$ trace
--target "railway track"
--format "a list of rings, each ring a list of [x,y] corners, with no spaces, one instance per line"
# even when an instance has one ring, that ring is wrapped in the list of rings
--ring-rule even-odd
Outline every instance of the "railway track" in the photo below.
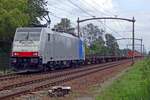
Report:
[[[11,78],[12,77],[16,76],[18,74],[16,73],[10,73],[12,74],[0,75],[0,81],[6,80]]]
[[[77,69],[67,70],[60,72],[60,71],[56,73],[55,72],[53,73],[42,74],[41,76],[39,75],[34,76],[33,74],[32,78],[33,76],[33,80],[31,77],[29,78],[25,81],[23,80],[24,81],[20,81],[16,83],[12,83],[8,82],[8,81],[6,82],[11,84],[5,85],[1,86],[3,87],[0,86],[0,91],[5,90],[11,89],[15,87],[18,87],[31,84],[44,81],[47,80],[48,80],[60,77],[65,75],[69,75],[75,73],[77,73],[83,71],[95,69],[99,67],[106,66],[110,64],[108,63],[105,64],[99,65],[92,66],[94,67],[88,66],[90,67],[85,67]],[[116,62],[112,62],[111,64],[115,63]]]
[[[43,89],[49,87],[56,85],[63,84],[63,83],[80,77],[94,73],[100,71],[110,68],[123,64],[129,62],[129,60],[124,60],[126,61],[120,61],[108,63],[99,65],[95,65],[90,67],[84,67],[80,69],[76,69],[69,71],[65,71],[62,73],[52,74],[54,75],[50,74],[50,76],[44,77],[42,77],[38,79],[28,81],[19,83],[6,86],[2,88],[1,87],[0,96],[0,100],[12,97],[17,95],[21,95],[22,94],[31,92]]]
[[[43,76],[51,74],[61,73],[65,71],[73,70],[79,68],[81,69],[83,66],[82,64],[82,66],[75,68],[70,68],[61,70],[49,71],[40,73],[36,73],[32,74],[34,73],[29,74],[27,73],[14,73],[5,75],[1,75],[0,78],[0,83],[4,81],[9,81],[6,83],[11,83],[11,80],[18,80],[24,78],[29,78],[34,77]],[[93,65],[92,66],[96,64],[92,64],[90,65],[86,65],[83,67],[87,66],[86,67]],[[102,66],[104,65],[102,64],[101,64]]]
[[[35,76],[45,75],[51,73],[59,73],[63,71],[67,71],[73,69],[77,69],[75,68],[66,68],[68,69],[58,70],[50,71],[44,72],[40,72],[39,74],[39,72],[32,74],[34,73],[13,73],[4,75],[0,75],[0,82],[4,81],[17,79],[22,78],[26,78],[30,77]],[[77,68],[82,68],[83,66],[81,66]],[[86,65],[84,66],[89,66],[90,65]]]
[[[4,81],[17,79],[20,78],[25,78],[33,76],[38,76],[47,74],[52,73],[57,73],[63,70],[58,70],[56,71],[51,71],[43,72],[39,73],[39,72],[32,74],[34,73],[13,73],[5,75],[1,75],[0,78],[0,82]],[[69,69],[64,69],[67,70],[71,70]]]

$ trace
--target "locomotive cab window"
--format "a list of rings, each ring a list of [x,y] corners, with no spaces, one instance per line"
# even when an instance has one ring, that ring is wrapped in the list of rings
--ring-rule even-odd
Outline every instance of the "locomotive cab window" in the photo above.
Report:
[[[15,36],[14,40],[17,41],[39,41],[40,40],[41,30],[35,29],[37,30],[30,28],[32,29],[20,28],[22,29],[18,29],[15,35]]]
[[[15,41],[26,41],[30,40],[35,41],[39,41],[40,39],[40,33],[36,32],[38,33],[34,32],[17,32],[15,37]]]

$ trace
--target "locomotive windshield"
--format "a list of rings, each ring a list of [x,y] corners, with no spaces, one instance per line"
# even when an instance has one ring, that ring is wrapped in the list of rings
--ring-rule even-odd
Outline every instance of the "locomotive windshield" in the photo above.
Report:
[[[29,41],[27,40],[32,41],[39,41],[40,40],[40,36],[41,32],[42,31],[38,30],[33,29],[33,31],[31,27],[29,31],[29,29],[18,29],[15,35],[15,41]],[[40,31],[40,32],[39,33],[39,31]]]

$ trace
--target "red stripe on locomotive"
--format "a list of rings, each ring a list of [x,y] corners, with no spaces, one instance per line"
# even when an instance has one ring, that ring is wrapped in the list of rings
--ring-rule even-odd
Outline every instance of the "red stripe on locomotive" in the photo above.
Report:
[[[38,56],[38,52],[12,52],[12,56],[17,57],[37,57]]]

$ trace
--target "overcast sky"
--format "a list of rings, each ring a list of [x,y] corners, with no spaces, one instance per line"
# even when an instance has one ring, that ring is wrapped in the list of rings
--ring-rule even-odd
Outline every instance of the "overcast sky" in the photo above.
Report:
[[[77,24],[76,22],[78,17],[80,17],[80,19],[89,18],[93,17],[91,16],[101,17],[108,16],[128,18],[132,18],[134,16],[136,20],[135,27],[135,34],[136,38],[141,38],[144,40],[144,44],[148,52],[150,49],[150,24],[150,0],[48,0],[48,9],[51,13],[50,15],[52,22],[52,26],[60,21],[60,18],[69,18],[72,22],[72,26],[74,26],[74,28]],[[108,33],[112,33],[116,38],[123,38],[121,37],[127,38],[131,38],[132,24],[128,22],[115,20],[105,20],[107,21],[102,20],[103,22],[103,24],[98,21],[90,21],[83,23],[81,23],[81,26],[86,24],[88,23],[92,23],[99,26],[100,27],[105,28]],[[131,41],[126,41],[119,42],[121,48],[126,47],[127,44],[131,44]],[[138,44],[141,42],[137,41],[136,40],[136,44]],[[136,49],[138,50],[140,47],[137,46]]]

